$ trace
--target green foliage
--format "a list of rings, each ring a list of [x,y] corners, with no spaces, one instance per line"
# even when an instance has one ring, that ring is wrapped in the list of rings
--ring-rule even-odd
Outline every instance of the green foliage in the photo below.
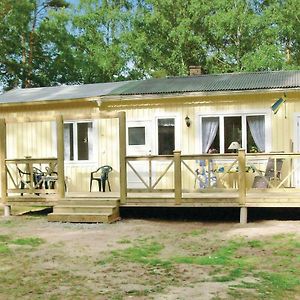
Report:
[[[65,84],[103,82],[150,77],[159,78],[169,76],[188,75],[190,65],[201,65],[204,71],[210,73],[245,71],[300,69],[300,13],[298,0],[272,0],[268,1],[250,0],[217,0],[207,1],[189,0],[185,1],[177,0],[145,0],[141,1],[125,0],[118,1],[80,0],[78,5],[72,5],[66,0],[1,0],[0,5],[0,82],[8,89],[18,86],[26,87]]]

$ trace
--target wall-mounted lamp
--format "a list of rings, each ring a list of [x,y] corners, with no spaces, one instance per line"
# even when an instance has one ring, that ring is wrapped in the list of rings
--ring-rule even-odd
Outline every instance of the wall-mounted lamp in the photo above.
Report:
[[[185,118],[185,122],[187,127],[190,127],[191,123],[190,119],[187,115]]]

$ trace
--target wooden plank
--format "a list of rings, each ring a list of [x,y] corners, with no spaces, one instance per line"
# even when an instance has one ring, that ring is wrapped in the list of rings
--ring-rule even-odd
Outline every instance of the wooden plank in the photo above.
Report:
[[[0,119],[0,166],[1,186],[1,200],[4,205],[7,201],[7,180],[6,161],[5,163],[7,153],[6,152],[6,124],[5,119]]]
[[[57,159],[52,157],[53,158],[34,158],[14,159],[7,159],[5,160],[7,164],[17,164],[15,163],[21,164],[21,163],[25,164],[31,162],[29,163],[36,164],[43,164],[56,163]]]
[[[77,114],[79,113],[68,113],[63,115],[64,120],[78,120],[97,119],[106,119],[117,118],[119,117],[118,112],[112,111],[113,112],[105,111],[100,111],[96,112],[88,112]]]
[[[67,113],[63,114],[64,121],[65,120],[78,120],[97,119],[117,118],[119,113],[115,112],[112,112],[100,111],[98,112],[87,112],[77,113],[79,112]],[[48,122],[56,120],[57,116],[58,115],[52,114],[32,114],[30,115],[25,115],[14,117],[12,116],[6,117],[6,123],[22,123],[43,122]]]
[[[165,175],[173,164],[173,161],[170,162],[170,163],[160,176],[153,185],[152,188],[154,189],[156,186]]]
[[[239,183],[238,187],[239,193],[239,203],[240,205],[244,205],[245,204],[246,194],[246,166],[245,149],[239,149],[238,152],[238,162],[239,168],[238,175],[239,175],[238,179]]]
[[[176,205],[180,205],[181,204],[182,192],[182,184],[181,165],[181,151],[174,151],[174,176],[175,194],[175,203]]]
[[[151,186],[148,186],[148,185],[136,170],[132,165],[133,164],[129,164],[131,163],[127,161],[127,163],[130,168],[134,173],[140,180],[145,186],[148,191],[151,190]]]
[[[199,154],[185,155],[181,155],[182,160],[204,160],[208,159],[213,160],[220,160],[224,159],[228,160],[233,159],[237,159],[237,154],[232,154],[226,153],[224,154]]]
[[[174,158],[173,157],[172,155],[160,155],[162,156],[155,155],[151,155],[151,159],[153,160],[162,161],[170,161]],[[126,156],[127,161],[147,161],[149,160],[149,156]]]
[[[57,168],[58,176],[57,180],[58,188],[58,195],[60,199],[64,198],[65,196],[65,184],[64,177],[65,179],[64,170],[64,129],[63,118],[61,115],[56,117],[56,124],[57,144]]]
[[[122,111],[118,113],[119,121],[119,155],[120,173],[119,171],[120,176],[119,181],[120,179],[120,200],[122,204],[126,204],[127,188],[127,174],[126,153],[126,113]]]

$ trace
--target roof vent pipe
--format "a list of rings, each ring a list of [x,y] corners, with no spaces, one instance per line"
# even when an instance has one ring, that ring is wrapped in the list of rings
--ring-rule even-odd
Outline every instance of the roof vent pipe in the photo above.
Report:
[[[189,75],[192,76],[197,76],[203,74],[203,70],[201,66],[189,66]]]

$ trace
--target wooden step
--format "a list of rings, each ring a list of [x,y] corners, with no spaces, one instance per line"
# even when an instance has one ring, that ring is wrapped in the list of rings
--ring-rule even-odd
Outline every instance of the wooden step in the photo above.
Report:
[[[61,205],[86,205],[90,206],[89,205],[93,206],[93,205],[97,206],[108,205],[119,205],[119,201],[120,202],[118,198],[110,199],[102,199],[84,198],[66,198],[61,200],[56,204]]]
[[[112,214],[113,213],[117,213],[118,209],[117,206],[110,206],[88,205],[58,205],[54,207],[54,213],[108,213]]]
[[[63,222],[84,223],[111,223],[119,220],[119,215],[117,214],[97,213],[74,213],[70,214],[60,213],[50,213],[52,214],[48,214],[48,221],[53,222]]]
[[[96,223],[110,223],[119,220],[119,199],[115,197],[113,198],[104,198],[102,199],[90,197],[86,198],[78,197],[71,197],[60,200],[53,208],[53,213],[48,215],[48,221],[69,222]]]

